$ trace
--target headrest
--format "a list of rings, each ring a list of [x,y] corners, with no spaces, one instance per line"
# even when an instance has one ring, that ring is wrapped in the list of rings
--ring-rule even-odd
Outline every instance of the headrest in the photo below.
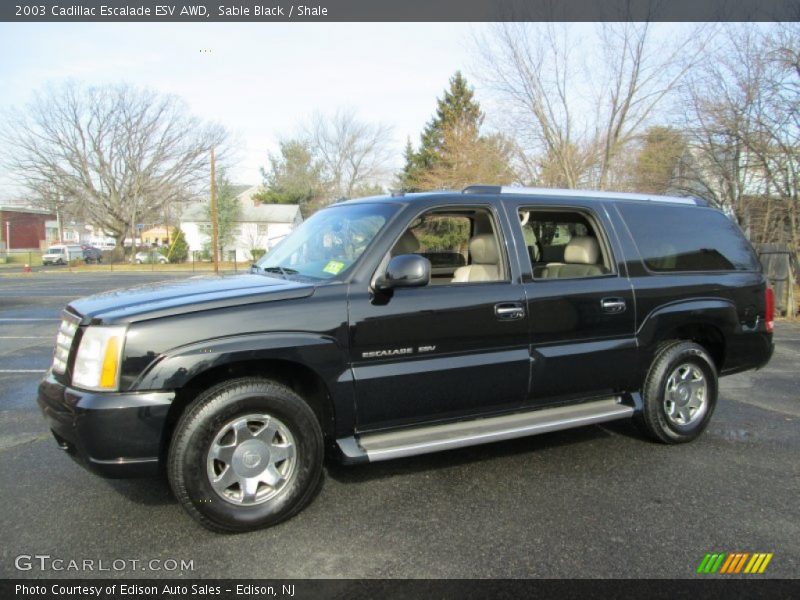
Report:
[[[566,246],[564,253],[564,262],[575,264],[597,264],[600,253],[598,242],[594,237],[588,236],[577,236],[572,238]]]
[[[404,234],[400,237],[392,251],[392,255],[395,256],[405,254],[411,254],[416,252],[420,248],[420,244],[414,233],[407,229]]]
[[[472,261],[472,264],[486,264],[493,265],[498,264],[499,255],[496,241],[493,234],[480,234],[471,238],[469,244],[469,250]]]

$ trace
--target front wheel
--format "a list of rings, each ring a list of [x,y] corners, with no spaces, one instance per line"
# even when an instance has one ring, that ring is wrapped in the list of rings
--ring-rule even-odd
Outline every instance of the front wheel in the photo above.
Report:
[[[167,468],[169,481],[175,496],[189,514],[210,530],[225,532],[242,532],[273,525],[296,514],[309,502],[316,490],[322,471],[324,445],[320,426],[311,408],[292,390],[276,382],[258,378],[241,378],[222,383],[201,394],[188,408],[178,423],[170,447]]]
[[[643,389],[644,408],[637,420],[640,428],[653,439],[670,444],[690,442],[699,436],[706,427],[715,408],[718,391],[718,379],[715,364],[705,349],[696,343],[678,340],[665,343],[657,351],[647,375]]]

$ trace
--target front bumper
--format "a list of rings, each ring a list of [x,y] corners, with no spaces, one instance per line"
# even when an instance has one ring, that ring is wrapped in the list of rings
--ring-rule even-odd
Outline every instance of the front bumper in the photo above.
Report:
[[[88,469],[104,477],[129,477],[152,476],[158,474],[166,417],[175,392],[140,392],[112,393],[90,392],[70,388],[58,382],[49,371],[38,390],[38,403],[60,447]]]

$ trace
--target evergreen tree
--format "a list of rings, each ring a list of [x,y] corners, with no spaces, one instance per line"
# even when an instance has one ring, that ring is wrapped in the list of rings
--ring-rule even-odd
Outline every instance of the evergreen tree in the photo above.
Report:
[[[265,190],[252,197],[266,204],[299,204],[305,218],[316,208],[328,188],[323,175],[323,165],[314,155],[308,142],[297,139],[280,141],[280,151],[278,155],[269,154],[269,170],[262,169]]]
[[[450,80],[449,85],[442,98],[438,99],[435,115],[427,124],[421,135],[419,149],[415,151],[408,141],[405,153],[406,163],[398,178],[403,189],[410,191],[419,190],[425,178],[425,174],[437,168],[445,151],[446,141],[446,133],[461,130],[473,132],[476,137],[485,118],[479,104],[474,98],[474,90],[470,87],[459,70]]]
[[[186,261],[189,251],[189,246],[182,229],[176,227],[174,235],[175,236],[171,244],[167,253],[168,260],[173,263]]]
[[[216,179],[217,220],[218,228],[218,242],[221,260],[223,249],[234,241],[234,231],[239,217],[240,207],[234,186],[227,177],[224,169],[219,169]],[[205,209],[209,222],[207,229],[209,240],[207,245],[210,252],[212,231],[211,222],[211,208],[210,203]]]

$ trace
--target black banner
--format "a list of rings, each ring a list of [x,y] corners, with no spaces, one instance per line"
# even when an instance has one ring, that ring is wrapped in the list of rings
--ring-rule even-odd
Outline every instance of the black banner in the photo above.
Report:
[[[19,600],[33,598],[48,600],[73,600],[95,598],[114,600],[164,600],[178,598],[212,598],[220,600],[268,599],[293,600],[325,598],[354,600],[402,598],[411,600],[430,599],[541,598],[596,600],[620,598],[645,598],[652,600],[723,598],[727,600],[771,598],[787,599],[800,597],[800,580],[777,580],[744,578],[733,579],[677,580],[394,580],[191,580],[184,579],[164,580],[77,579],[73,580],[0,580],[0,598]]]
[[[72,21],[127,22],[278,22],[283,21],[316,22],[449,22],[538,21],[791,21],[800,20],[800,0],[311,0],[308,4],[292,0],[224,0],[172,3],[168,0],[51,0],[15,1],[0,3],[0,21],[21,22],[68,22]]]

